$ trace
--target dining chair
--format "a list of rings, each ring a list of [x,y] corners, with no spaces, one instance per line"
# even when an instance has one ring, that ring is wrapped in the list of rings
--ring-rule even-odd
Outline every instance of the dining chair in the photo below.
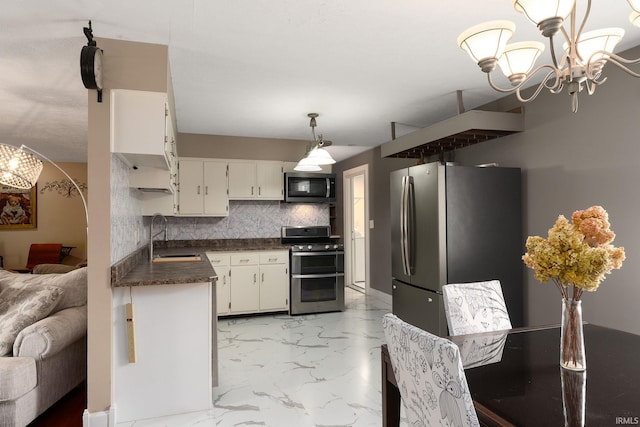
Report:
[[[512,327],[499,280],[454,284],[449,284],[442,286],[445,312],[449,330],[449,334],[453,336],[474,333],[511,329]]]
[[[471,426],[475,427],[480,425],[475,411],[463,368],[458,347],[449,340],[434,335],[404,321],[389,312],[383,318],[383,329],[394,373],[406,411],[406,415],[411,426]]]

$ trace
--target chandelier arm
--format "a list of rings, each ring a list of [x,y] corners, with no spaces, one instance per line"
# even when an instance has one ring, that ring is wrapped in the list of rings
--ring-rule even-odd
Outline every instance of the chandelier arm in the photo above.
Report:
[[[555,93],[561,90],[562,86],[562,82],[559,78],[557,69],[549,64],[545,64],[537,68],[528,75],[521,83],[514,87],[507,89],[500,88],[494,83],[491,77],[491,73],[487,73],[489,85],[496,91],[504,93],[510,93],[514,92],[519,101],[525,103],[534,100],[544,88],[546,88]],[[539,84],[534,92],[531,96],[526,98],[521,95],[521,90],[526,83],[537,73],[544,68],[550,68],[550,70]],[[550,85],[549,80],[553,77],[554,79],[554,83]]]
[[[574,40],[579,40],[590,14],[591,6],[591,0],[587,0],[587,6],[584,17],[578,32]],[[576,5],[574,2],[574,13],[575,11]]]
[[[82,201],[85,213],[86,223],[88,229],[88,214],[87,203],[82,191],[74,179],[71,178],[68,173],[61,168],[61,167],[44,155],[33,149],[25,145],[21,145],[20,149],[24,151],[30,152],[40,157],[48,162],[54,166],[74,185],[80,196]]]
[[[548,72],[544,79],[539,83],[535,91],[530,97],[526,98],[522,97],[520,92],[520,88],[517,89],[516,94],[518,100],[525,103],[534,100],[539,94],[543,88],[548,88],[551,92],[556,93],[560,91],[562,86],[559,84],[560,80],[557,77],[555,70],[553,70]],[[555,76],[556,83],[550,87],[547,83],[552,76]]]
[[[594,80],[587,80],[585,83],[586,88],[589,95],[593,95],[595,92],[596,86],[600,84]]]
[[[553,62],[553,66],[557,69],[561,68],[559,67],[555,51],[555,49],[553,41],[553,36],[549,37],[550,54]]]
[[[611,63],[615,65],[622,70],[628,74],[634,77],[640,78],[640,73],[634,71],[629,68],[623,64],[627,64],[631,65],[640,63],[640,58],[634,59],[627,59],[613,53],[605,51],[596,51],[593,55],[601,54],[605,54],[608,56],[607,63]],[[588,74],[592,74],[591,67],[591,61],[588,70]]]

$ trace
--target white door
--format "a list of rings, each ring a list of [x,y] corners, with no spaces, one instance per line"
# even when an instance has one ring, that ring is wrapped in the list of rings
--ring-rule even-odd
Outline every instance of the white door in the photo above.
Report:
[[[368,164],[352,169],[343,172],[344,215],[345,265],[345,283],[349,286],[366,292],[369,285],[369,268],[368,264],[369,250],[369,226],[370,228],[368,205]]]
[[[352,282],[351,284],[361,288],[365,288],[365,267],[366,263],[365,244],[365,210],[364,183],[364,173],[352,177],[351,182],[352,193],[351,204],[351,218],[352,224],[351,231],[352,249],[351,253],[352,273]]]

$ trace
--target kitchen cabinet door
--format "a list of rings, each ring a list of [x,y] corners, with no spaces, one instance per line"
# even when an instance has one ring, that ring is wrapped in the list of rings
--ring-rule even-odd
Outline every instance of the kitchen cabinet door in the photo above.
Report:
[[[179,160],[179,213],[182,215],[199,215],[203,214],[204,205],[203,204],[203,186],[204,174],[202,161],[196,160]]]
[[[111,91],[111,151],[117,154],[130,166],[146,166],[169,170],[169,162],[166,146],[167,118],[168,112],[167,93],[133,90],[117,89]]]
[[[216,284],[217,308],[217,316],[230,314],[230,303],[231,299],[230,288],[230,265],[229,267],[230,256],[228,253],[214,252],[207,252],[207,257],[215,272],[218,278]]]
[[[267,311],[288,310],[289,304],[289,281],[288,266],[285,264],[275,264],[271,265],[261,265],[260,268],[261,281],[260,286],[260,311]]]
[[[251,265],[247,266],[231,266],[230,271],[231,289],[230,293],[231,305],[230,314],[243,313],[249,313],[258,311],[259,307],[259,288],[258,281],[259,267],[256,265]]]
[[[289,251],[270,251],[260,253],[260,311],[277,311],[288,310],[289,304]]]
[[[220,161],[206,161],[203,163],[204,209],[204,215],[221,216],[228,216],[229,210],[228,196],[227,167],[227,163]]]
[[[256,171],[255,162],[251,161],[241,162],[233,161],[235,162],[229,162],[229,198],[241,200],[244,199],[255,199],[257,195],[256,180]]]
[[[256,182],[258,190],[257,195],[258,199],[273,200],[283,200],[283,169],[282,162],[256,162]]]

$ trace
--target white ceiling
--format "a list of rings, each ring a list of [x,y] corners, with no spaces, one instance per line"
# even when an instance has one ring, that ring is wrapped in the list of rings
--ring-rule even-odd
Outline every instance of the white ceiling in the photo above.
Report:
[[[465,109],[472,109],[500,96],[488,88],[485,76],[456,44],[458,34],[471,25],[498,18],[515,21],[517,29],[512,42],[541,38],[536,28],[513,10],[510,0],[451,0],[438,2],[431,0],[133,0],[33,0],[29,1],[4,1],[0,18],[0,142],[30,146],[57,161],[86,161],[87,97],[79,75],[79,53],[86,40],[81,29],[91,18],[95,37],[164,44],[169,46],[179,132],[310,140],[308,112],[319,112],[317,131],[335,145],[328,148],[340,160],[391,139],[390,121],[420,128],[457,114],[456,90],[463,90]],[[586,30],[620,25],[627,33],[617,52],[640,44],[640,31],[627,21],[631,10],[626,0],[595,0]],[[570,98],[564,93],[562,99],[570,109]],[[577,0],[582,11],[586,2]]]

